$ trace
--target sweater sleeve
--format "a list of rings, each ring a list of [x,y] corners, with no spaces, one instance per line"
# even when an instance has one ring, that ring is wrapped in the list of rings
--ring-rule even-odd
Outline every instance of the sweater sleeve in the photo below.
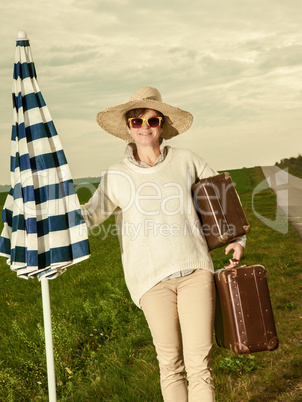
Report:
[[[232,241],[232,242],[236,242],[239,243],[244,249],[246,246],[246,235],[244,235],[240,237]]]
[[[97,226],[106,220],[118,207],[117,203],[115,201],[112,193],[110,190],[110,186],[107,174],[105,174],[101,179],[101,181],[97,189],[92,196],[89,201],[81,206],[81,212],[89,230],[90,230]]]
[[[205,160],[205,159],[200,156],[194,152],[190,150],[190,156],[192,160],[194,165],[195,175],[194,179],[197,182],[201,179],[213,176],[220,174],[210,166]]]
[[[214,176],[220,174],[217,171],[212,168],[205,162],[204,161],[204,165],[202,170],[198,172],[198,178],[200,179]]]

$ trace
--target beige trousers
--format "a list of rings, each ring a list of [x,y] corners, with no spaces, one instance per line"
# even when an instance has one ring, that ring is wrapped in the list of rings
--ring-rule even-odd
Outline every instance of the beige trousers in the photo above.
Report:
[[[209,270],[198,269],[190,275],[161,282],[156,285],[141,298],[141,305],[151,331],[159,362],[162,394],[165,402],[201,402],[214,401],[214,390],[211,366],[211,354],[213,338],[213,329],[215,297],[213,275]]]

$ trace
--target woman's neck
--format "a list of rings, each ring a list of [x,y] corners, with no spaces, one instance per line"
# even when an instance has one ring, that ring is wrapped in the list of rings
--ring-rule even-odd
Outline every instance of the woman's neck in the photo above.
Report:
[[[150,166],[154,166],[156,162],[156,161],[161,153],[159,143],[158,146],[154,147],[150,146],[137,146],[137,151],[135,155],[134,154],[136,161],[141,161],[149,165]]]

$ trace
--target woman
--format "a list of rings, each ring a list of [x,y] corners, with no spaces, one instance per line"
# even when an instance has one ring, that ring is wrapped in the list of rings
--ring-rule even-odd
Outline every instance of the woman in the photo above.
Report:
[[[121,162],[111,166],[102,179],[98,189],[88,203],[81,208],[89,230],[103,222],[112,212],[116,213],[125,279],[133,301],[143,310],[151,331],[160,367],[161,387],[164,400],[177,402],[192,401],[214,401],[214,390],[211,367],[211,354],[213,333],[214,299],[213,264],[195,211],[190,188],[200,179],[218,174],[202,158],[189,150],[172,148],[166,144],[166,140],[186,131],[191,126],[193,118],[190,113],[164,103],[158,90],[150,87],[140,87],[132,96],[128,102],[102,110],[97,117],[98,124],[108,132],[130,142],[126,148],[126,158]],[[242,238],[226,247],[226,254],[233,249],[233,258],[240,262],[246,238]]]

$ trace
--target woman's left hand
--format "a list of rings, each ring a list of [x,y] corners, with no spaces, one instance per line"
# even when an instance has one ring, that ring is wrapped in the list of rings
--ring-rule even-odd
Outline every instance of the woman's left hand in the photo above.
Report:
[[[230,260],[229,258],[230,265],[229,265],[224,268],[228,269],[236,267],[239,263],[242,256],[243,252],[244,249],[242,245],[237,242],[232,242],[226,247],[225,252],[226,256],[232,249],[233,251],[233,256]]]

